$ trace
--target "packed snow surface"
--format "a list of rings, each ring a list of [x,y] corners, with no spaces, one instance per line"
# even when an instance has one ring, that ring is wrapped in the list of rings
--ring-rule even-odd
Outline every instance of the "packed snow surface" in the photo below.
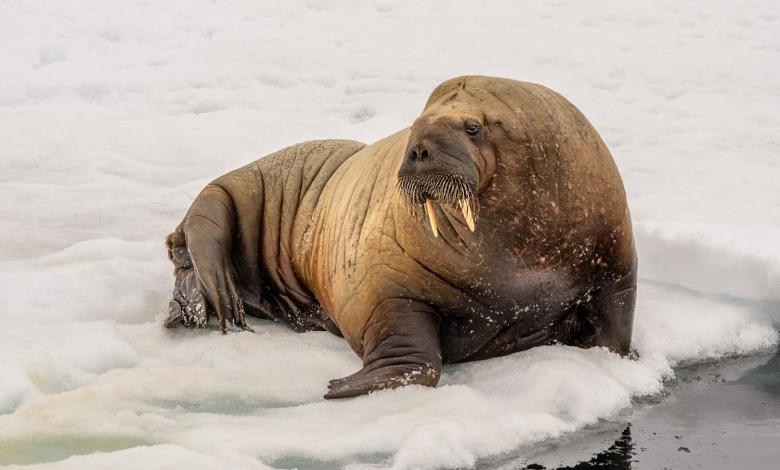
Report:
[[[332,466],[418,468],[465,466],[571,433],[631,409],[632,400],[661,392],[675,365],[776,347],[780,320],[780,80],[780,4],[760,1],[680,2],[521,2],[313,1],[276,2],[167,0],[163,1],[4,1],[0,3],[0,287],[0,463],[36,464],[43,468],[247,468]],[[545,84],[565,95],[587,115],[608,144],[624,177],[635,226],[640,259],[640,285],[635,327],[636,361],[605,352],[553,345],[486,361],[446,367],[438,389],[413,387],[344,401],[323,401],[327,380],[357,371],[361,363],[342,340],[325,332],[298,334],[270,322],[254,322],[255,334],[164,330],[161,326],[173,280],[162,242],[208,180],[289,144],[317,138],[348,138],[371,142],[411,124],[435,84],[461,74],[496,75]]]

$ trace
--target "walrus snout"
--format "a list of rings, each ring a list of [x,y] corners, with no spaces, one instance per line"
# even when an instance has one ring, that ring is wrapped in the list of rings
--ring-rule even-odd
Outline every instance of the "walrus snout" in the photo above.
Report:
[[[426,121],[414,126],[408,142],[403,161],[398,172],[398,184],[399,188],[414,208],[426,213],[434,236],[438,237],[438,228],[435,204],[451,207],[454,211],[462,213],[464,223],[471,231],[475,230],[474,215],[476,211],[476,189],[478,177],[476,168],[467,148],[445,128],[438,126],[428,126]]]
[[[472,161],[468,152],[459,142],[450,142],[446,139],[409,139],[405,155],[399,174],[403,172],[429,172],[452,173],[468,173]]]
[[[421,145],[416,145],[407,152],[406,161],[413,162],[424,162],[430,159],[430,153],[426,147]]]
[[[407,158],[398,173],[398,188],[413,207],[425,210],[434,236],[438,237],[438,228],[435,205],[449,206],[454,210],[462,213],[464,223],[471,231],[475,230],[474,215],[477,209],[476,186],[475,178],[457,171],[457,167],[420,161],[425,158],[431,160],[431,152],[418,147],[410,150],[407,154]]]

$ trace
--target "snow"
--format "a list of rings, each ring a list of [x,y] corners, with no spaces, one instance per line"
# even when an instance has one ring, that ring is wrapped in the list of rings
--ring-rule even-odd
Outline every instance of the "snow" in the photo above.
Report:
[[[113,1],[66,0],[57,2],[5,0],[0,5],[0,216],[3,223],[0,265],[0,463],[35,464],[33,468],[247,468],[331,466],[417,468],[461,466],[571,433],[631,410],[632,400],[661,393],[675,365],[776,348],[780,316],[780,192],[777,188],[780,117],[780,7],[769,2],[562,2],[447,2],[446,7],[405,0],[386,2]],[[551,346],[481,362],[446,367],[439,389],[413,387],[345,401],[323,402],[327,380],[354,372],[361,363],[341,339],[320,331],[300,335],[268,322],[254,322],[255,333],[222,335],[215,331],[165,331],[160,324],[173,282],[162,239],[177,223],[200,188],[212,178],[291,143],[318,138],[349,138],[371,142],[412,123],[436,83],[461,74],[495,75],[542,83],[564,94],[588,116],[611,149],[625,180],[640,253],[640,283],[635,330],[636,360],[623,359],[604,351]]]

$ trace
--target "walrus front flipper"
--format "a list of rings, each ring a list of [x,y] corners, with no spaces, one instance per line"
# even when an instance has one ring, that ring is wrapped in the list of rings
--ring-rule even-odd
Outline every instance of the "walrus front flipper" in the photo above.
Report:
[[[414,384],[436,386],[440,377],[442,362],[439,339],[439,316],[430,306],[405,299],[390,299],[384,301],[377,306],[364,331],[363,341],[364,349],[363,359],[364,367],[354,374],[343,378],[332,380],[329,385],[329,391],[324,397],[328,399],[352,397],[379,390]]]
[[[179,324],[190,327],[205,327],[211,315],[216,312],[222,331],[226,332],[228,322],[244,330],[251,330],[246,323],[245,311],[236,283],[236,275],[231,258],[234,217],[233,203],[229,195],[220,187],[212,184],[206,187],[198,196],[179,227],[168,238],[169,256],[174,264],[177,278],[166,326],[175,328]]]

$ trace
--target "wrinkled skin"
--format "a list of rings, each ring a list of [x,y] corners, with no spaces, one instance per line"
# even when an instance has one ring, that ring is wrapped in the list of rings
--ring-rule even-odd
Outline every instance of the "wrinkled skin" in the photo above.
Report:
[[[636,286],[636,258],[629,213],[621,180],[609,151],[585,117],[560,95],[539,85],[489,77],[459,77],[438,86],[413,126],[367,146],[353,141],[316,141],[290,147],[215,180],[201,192],[178,228],[167,239],[177,278],[167,326],[201,327],[215,314],[224,332],[229,325],[248,330],[245,314],[281,321],[298,331],[324,328],[342,336],[363,360],[364,368],[350,376],[332,381],[326,398],[343,398],[408,384],[437,385],[442,363],[484,359],[556,342],[584,347],[603,346],[622,354],[629,353]],[[473,232],[467,222],[467,207],[475,223]]]

